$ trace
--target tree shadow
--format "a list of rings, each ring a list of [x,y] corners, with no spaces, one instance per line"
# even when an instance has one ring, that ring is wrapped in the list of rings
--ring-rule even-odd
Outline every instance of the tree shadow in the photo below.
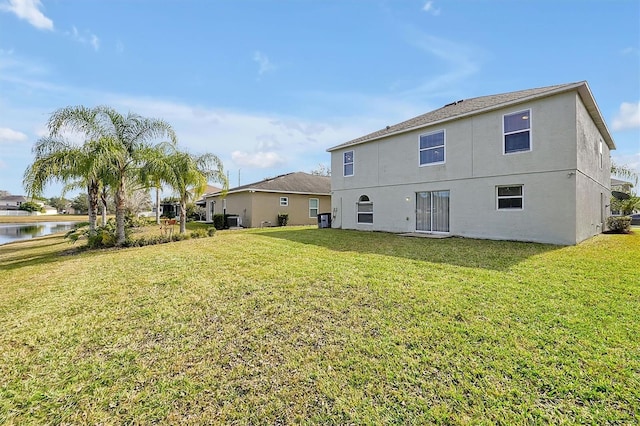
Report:
[[[504,271],[531,257],[551,251],[560,249],[564,246],[535,243],[472,239],[459,237],[439,238],[422,238],[408,237],[390,233],[335,229],[320,229],[316,228],[292,229],[273,229],[257,231],[256,234],[279,239],[283,239],[299,243],[319,246],[333,251],[365,253],[397,257],[418,261],[438,263],[471,268],[479,268],[491,270]]]
[[[4,271],[13,270],[32,265],[40,265],[59,261],[65,257],[87,252],[85,246],[75,246],[71,244],[60,235],[53,235],[40,238],[14,242],[0,246],[0,271]],[[58,245],[69,245],[68,249],[62,251]]]

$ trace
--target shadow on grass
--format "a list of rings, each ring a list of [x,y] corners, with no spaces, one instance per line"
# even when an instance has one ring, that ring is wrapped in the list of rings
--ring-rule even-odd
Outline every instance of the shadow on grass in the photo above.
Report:
[[[283,239],[298,243],[314,245],[341,252],[354,252],[399,257],[412,260],[439,263],[472,268],[480,268],[492,270],[505,271],[530,257],[563,248],[560,246],[536,243],[484,240],[455,237],[438,239],[406,237],[390,233],[335,229],[319,229],[315,228],[287,230],[285,227],[271,230],[255,232],[257,234],[279,239]]]
[[[87,251],[86,246],[74,245],[71,244],[60,235],[56,235],[35,239],[20,241],[0,246],[0,271],[5,270],[13,270],[32,265],[40,265],[59,261],[66,256],[82,253]],[[67,245],[68,249],[64,250],[60,250],[60,245]]]

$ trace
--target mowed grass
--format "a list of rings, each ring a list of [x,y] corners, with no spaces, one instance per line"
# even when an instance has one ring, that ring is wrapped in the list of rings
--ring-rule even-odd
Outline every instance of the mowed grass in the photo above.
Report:
[[[506,424],[637,423],[640,404],[640,234],[599,236],[573,247],[463,239],[406,238],[390,234],[301,227],[219,232],[213,237],[134,249],[70,252],[73,247],[57,236],[0,247],[0,423],[13,424],[298,424]]]

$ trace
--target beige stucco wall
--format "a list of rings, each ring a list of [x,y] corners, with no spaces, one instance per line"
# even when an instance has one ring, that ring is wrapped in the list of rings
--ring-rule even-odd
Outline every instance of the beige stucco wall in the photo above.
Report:
[[[289,225],[313,225],[317,223],[317,217],[309,217],[309,199],[314,198],[319,200],[319,213],[329,213],[331,206],[331,199],[329,195],[315,195],[265,192],[247,192],[231,193],[226,196],[226,213],[238,215],[242,218],[242,226],[254,228],[264,226],[274,226],[278,224],[277,217],[280,212],[289,214]],[[207,202],[207,220],[212,221],[210,203],[215,200],[215,213],[222,213],[223,200],[218,197],[208,197]],[[288,197],[288,206],[280,206],[280,197]]]
[[[595,125],[580,98],[576,96],[577,138],[577,162],[576,197],[577,201],[576,214],[576,238],[578,242],[583,240],[603,231],[606,226],[606,217],[610,215],[609,205],[611,196],[610,187],[611,176],[610,172],[611,168],[610,151],[602,135]],[[602,145],[602,166],[600,162],[600,145]]]
[[[415,193],[419,191],[450,190],[450,233],[459,236],[544,242],[558,244],[574,244],[600,231],[590,224],[595,218],[592,205],[595,199],[600,205],[600,192],[582,182],[583,170],[590,169],[589,149],[582,146],[591,142],[597,130],[575,92],[570,92],[406,133],[332,152],[332,191],[333,227],[401,232],[415,231]],[[531,151],[508,154],[503,153],[503,115],[523,110],[531,109]],[[446,135],[445,164],[419,167],[419,134],[443,129]],[[524,208],[520,210],[497,210],[496,189],[497,185],[524,185]],[[356,224],[356,202],[361,195],[368,195],[374,205],[374,225]],[[342,160],[344,151],[354,150],[354,177],[344,177]],[[604,167],[609,168],[607,144]],[[609,179],[603,171],[595,180]],[[588,207],[588,219],[582,211]],[[582,134],[575,129],[585,129]]]

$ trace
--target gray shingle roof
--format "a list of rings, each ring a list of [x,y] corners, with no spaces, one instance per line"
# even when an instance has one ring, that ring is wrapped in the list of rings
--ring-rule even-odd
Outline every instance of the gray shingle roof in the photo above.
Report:
[[[328,149],[327,152],[401,133],[430,125],[460,118],[503,107],[507,105],[547,96],[571,90],[578,90],[583,98],[586,96],[591,99],[583,99],[593,117],[595,110],[598,116],[593,118],[598,126],[602,126],[601,132],[605,133],[605,138],[610,147],[615,147],[607,129],[587,86],[586,82],[579,82],[542,87],[506,93],[473,98],[456,101],[432,111],[352,140]]]
[[[228,193],[240,192],[253,190],[256,191],[294,193],[323,194],[329,195],[331,190],[331,177],[313,175],[302,172],[292,172],[257,182],[229,189]]]

